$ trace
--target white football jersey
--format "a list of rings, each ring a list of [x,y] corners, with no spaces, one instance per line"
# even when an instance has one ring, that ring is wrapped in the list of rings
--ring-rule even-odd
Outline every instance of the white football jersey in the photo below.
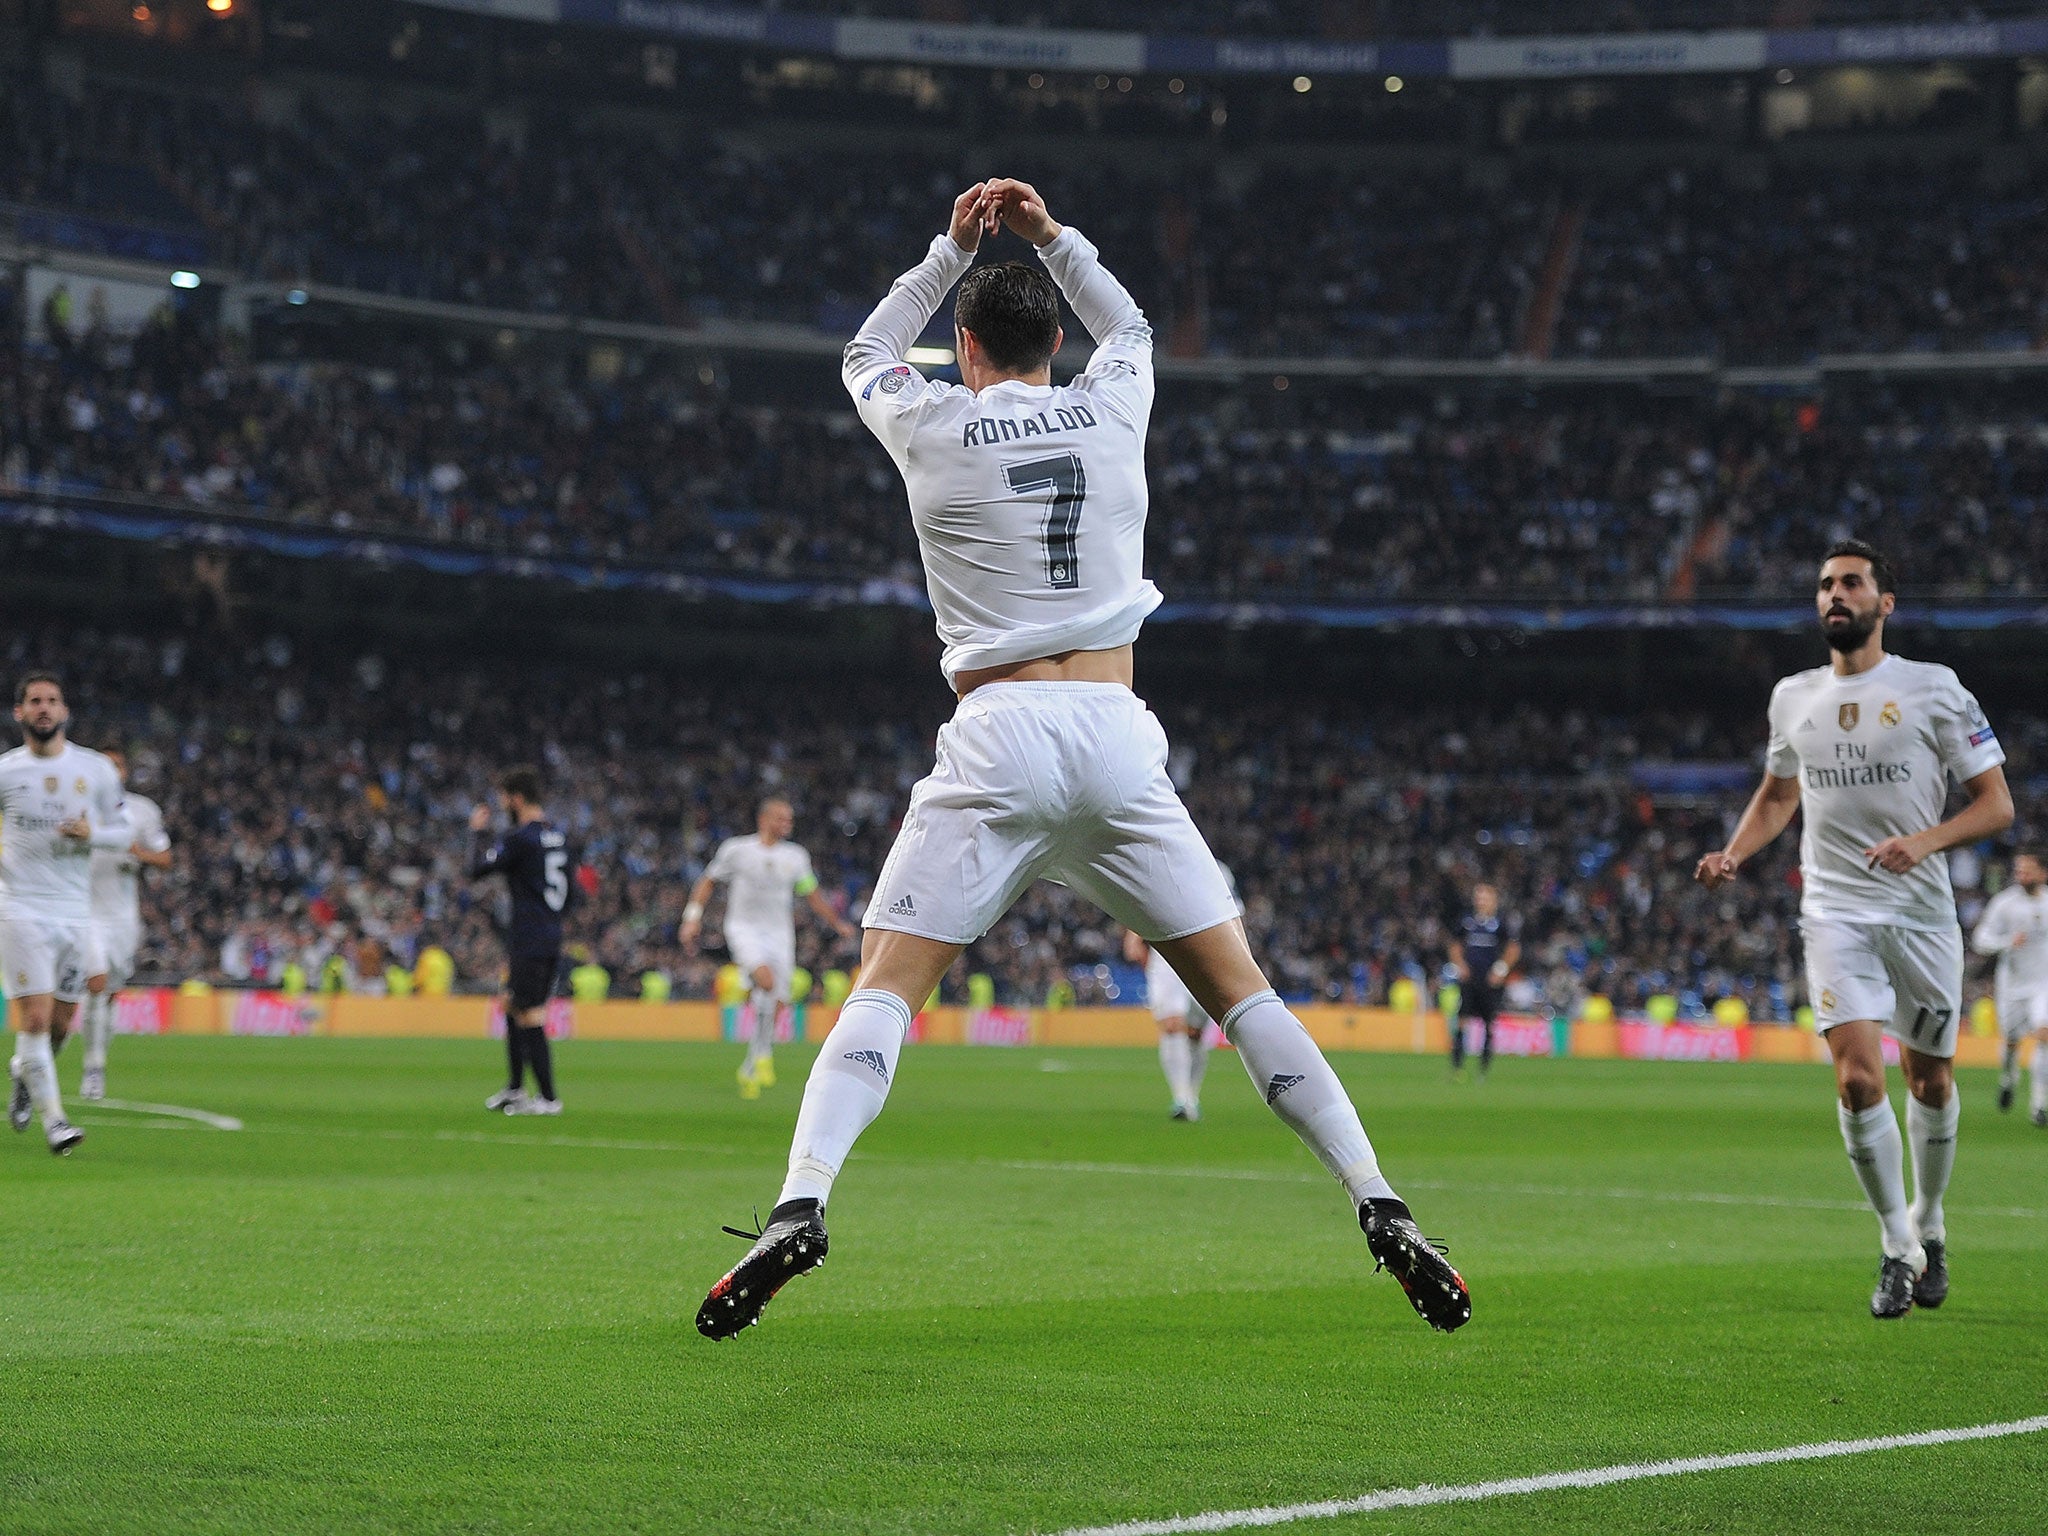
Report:
[[[129,849],[95,848],[91,855],[91,899],[93,918],[101,924],[132,927],[140,925],[140,883],[142,866],[129,850],[138,846],[151,852],[163,852],[170,848],[160,808],[150,797],[124,790],[123,807],[132,835]]]
[[[2031,895],[2015,882],[2002,890],[1988,902],[1972,937],[1972,946],[1980,953],[1997,955],[1996,986],[2000,993],[2012,996],[2034,996],[2048,991],[2048,885]]]
[[[724,926],[774,932],[794,929],[794,899],[810,893],[818,885],[808,853],[787,839],[769,846],[756,834],[727,839],[719,847],[705,872],[713,879],[729,883]]]
[[[1038,254],[1097,344],[1088,368],[1067,385],[1040,386],[1009,380],[977,393],[922,377],[903,357],[973,258],[942,233],[924,262],[901,277],[845,351],[843,377],[862,419],[891,454],[903,476],[944,653],[941,666],[950,684],[961,672],[1083,649],[1106,649],[1130,643],[1162,598],[1142,570],[1147,497],[1144,448],[1154,390],[1151,329],[1127,290],[1099,264],[1097,250],[1071,225]]]
[[[1941,821],[1951,778],[1967,780],[2005,762],[2003,752],[1978,703],[1948,667],[1889,656],[1863,675],[1840,677],[1825,666],[1784,678],[1771,695],[1768,773],[1800,781],[1803,823],[1801,838],[1802,914],[1808,918],[1930,929],[1954,927],[1957,918],[1946,856],[1929,858],[1903,876],[1872,868],[1864,851],[1887,838],[1915,834]]]
[[[122,807],[123,789],[112,763],[98,752],[68,742],[57,755],[35,756],[25,745],[0,755],[0,917],[55,923],[88,922],[91,918],[91,853],[95,847],[125,848],[130,837]],[[58,834],[63,822],[84,816],[92,831],[91,845]]]

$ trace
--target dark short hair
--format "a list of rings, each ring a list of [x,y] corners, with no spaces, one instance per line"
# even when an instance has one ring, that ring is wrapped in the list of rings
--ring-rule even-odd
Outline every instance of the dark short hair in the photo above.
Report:
[[[1861,539],[1845,538],[1832,544],[1822,556],[1822,565],[1832,558],[1843,557],[1862,558],[1870,564],[1873,577],[1880,593],[1897,593],[1895,570],[1890,560],[1874,546]]]
[[[20,707],[25,701],[27,692],[31,686],[40,683],[46,683],[56,686],[61,695],[64,691],[64,685],[60,676],[51,671],[33,671],[24,675],[18,682],[15,694],[15,704]]]
[[[541,777],[538,769],[530,765],[518,765],[504,770],[499,779],[499,787],[507,796],[517,796],[534,806],[541,803]]]
[[[1050,363],[1060,334],[1058,290],[1050,276],[1039,267],[1019,262],[986,263],[970,270],[959,286],[954,317],[960,330],[972,332],[993,366],[1012,372],[1031,373]]]

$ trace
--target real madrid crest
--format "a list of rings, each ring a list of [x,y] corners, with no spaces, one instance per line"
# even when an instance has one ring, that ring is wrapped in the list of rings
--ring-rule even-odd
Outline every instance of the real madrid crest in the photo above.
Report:
[[[1888,728],[1897,727],[1903,715],[1896,701],[1887,701],[1882,707],[1879,716],[1881,726]]]
[[[1832,991],[1824,989],[1820,996],[1821,1009],[1825,1012],[1831,1012],[1837,1007],[1837,1001]]]
[[[1838,724],[1840,729],[1846,732],[1855,730],[1860,720],[1860,704],[1853,702],[1841,704],[1838,709]]]
[[[82,796],[87,793],[87,785],[82,776],[74,780],[74,793]]]

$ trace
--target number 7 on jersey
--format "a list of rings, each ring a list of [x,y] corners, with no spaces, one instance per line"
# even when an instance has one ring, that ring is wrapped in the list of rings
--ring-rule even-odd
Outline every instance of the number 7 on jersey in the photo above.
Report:
[[[1009,490],[1020,495],[1047,491],[1047,514],[1043,526],[1048,584],[1055,589],[1076,589],[1080,584],[1078,568],[1078,527],[1086,491],[1085,473],[1079,454],[1069,453],[1003,466]]]

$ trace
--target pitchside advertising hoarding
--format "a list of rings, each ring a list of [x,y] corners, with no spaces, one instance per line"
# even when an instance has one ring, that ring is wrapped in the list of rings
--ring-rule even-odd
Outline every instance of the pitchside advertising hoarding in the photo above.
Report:
[[[294,995],[249,989],[194,993],[142,988],[123,991],[116,1006],[115,1031],[128,1035],[194,1033],[265,1037],[502,1038],[504,1023],[499,1001],[485,996],[405,997]],[[1496,1056],[1719,1062],[1824,1060],[1826,1046],[1809,1032],[1782,1025],[1722,1027],[1685,1024],[1657,1025],[1641,1018],[1590,1024],[1508,1013],[1496,1024]],[[918,1014],[909,1037],[914,1043],[991,1047],[1146,1047],[1156,1038],[1156,1024],[1146,1009],[1126,1007],[1049,1010],[1001,1006],[979,1009],[939,1007]],[[694,1000],[654,1004],[621,1000],[581,1004],[557,998],[548,1005],[546,1028],[555,1040],[739,1041],[752,1032],[741,1007]],[[1447,1027],[1441,1016],[1401,1014],[1386,1009],[1304,1005],[1295,1010],[1318,1043],[1328,1050],[1437,1053],[1448,1049]],[[800,1043],[822,1039],[835,1017],[829,1009],[783,1010],[777,1040]],[[1964,1035],[1957,1058],[1968,1065],[1996,1063],[1997,1038]],[[1477,1053],[1482,1043],[1481,1025],[1465,1024],[1468,1053]],[[1212,1025],[1211,1044],[1228,1046]]]

